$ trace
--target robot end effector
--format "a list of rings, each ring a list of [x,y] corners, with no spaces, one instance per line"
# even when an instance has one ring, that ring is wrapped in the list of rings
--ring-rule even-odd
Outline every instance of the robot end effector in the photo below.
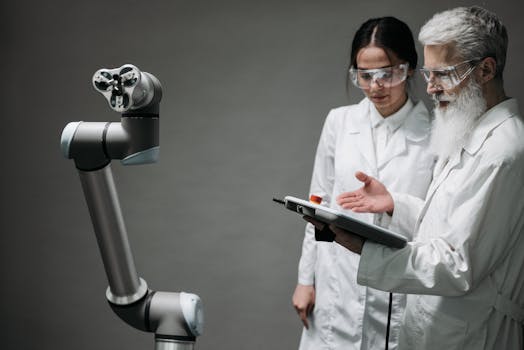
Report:
[[[108,101],[111,108],[118,112],[127,112],[131,113],[138,110],[142,113],[148,111],[151,113],[158,115],[158,105],[162,96],[162,92],[160,83],[156,77],[149,73],[139,71],[138,68],[130,64],[126,64],[121,67],[114,69],[101,69],[95,72],[92,80],[94,88],[103,95]]]
[[[113,159],[120,159],[123,165],[133,165],[157,162],[159,155],[159,104],[162,97],[162,88],[158,79],[150,73],[142,72],[136,67],[130,64],[125,64],[119,68],[113,69],[99,69],[92,78],[93,85],[106,99],[113,110],[122,113],[121,122],[71,122],[63,130],[61,141],[62,152],[65,157],[74,159],[76,165],[79,170],[89,171],[103,168]]]

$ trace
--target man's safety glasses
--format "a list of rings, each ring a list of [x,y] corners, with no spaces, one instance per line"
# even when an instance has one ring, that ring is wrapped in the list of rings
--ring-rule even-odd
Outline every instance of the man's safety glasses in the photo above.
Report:
[[[467,60],[456,65],[433,69],[421,68],[420,70],[427,84],[431,84],[435,87],[442,90],[449,90],[459,85],[464,79],[471,74],[481,60]]]
[[[373,83],[377,84],[380,87],[388,88],[396,86],[406,80],[409,66],[408,62],[396,66],[374,69],[359,69],[351,67],[349,71],[351,80],[354,85],[359,88],[365,90],[369,89]]]

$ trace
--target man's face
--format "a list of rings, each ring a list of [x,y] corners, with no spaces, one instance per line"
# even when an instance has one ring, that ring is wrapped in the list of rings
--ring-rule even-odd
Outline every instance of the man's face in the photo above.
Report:
[[[449,44],[447,45],[428,45],[424,46],[424,68],[430,70],[438,70],[447,67],[456,66],[464,61],[457,55],[453,45]],[[427,85],[427,93],[429,94],[438,101],[437,106],[439,108],[445,108],[456,98],[470,81],[470,76],[467,77],[456,86],[448,89],[444,89],[433,81],[438,79],[438,73],[431,73],[431,80]],[[457,68],[463,73],[465,69],[469,68],[470,64],[463,64]]]
[[[483,96],[481,85],[470,75],[463,74],[464,79],[451,88],[443,89],[436,82],[445,80],[443,75],[439,76],[439,69],[456,65],[462,62],[461,58],[456,56],[452,47],[440,45],[425,46],[424,50],[425,68],[430,71],[435,70],[431,75],[426,91],[436,100],[435,116],[432,131],[431,147],[434,153],[443,159],[447,159],[455,152],[465,145],[471,132],[475,128],[480,117],[486,111],[486,102]],[[475,66],[469,65],[469,69]],[[459,72],[459,75],[466,71]]]

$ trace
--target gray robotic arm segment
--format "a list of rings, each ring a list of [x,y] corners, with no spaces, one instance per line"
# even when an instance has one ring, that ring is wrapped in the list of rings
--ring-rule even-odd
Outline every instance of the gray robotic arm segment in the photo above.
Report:
[[[125,65],[119,68],[111,70],[103,69],[97,71],[93,77],[93,85],[108,101],[112,109],[123,113],[120,122],[79,122],[69,123],[63,131],[61,143],[62,151],[65,157],[74,159],[76,165],[79,170],[87,171],[98,170],[109,164],[112,159],[119,159],[125,165],[152,163],[158,161],[159,149],[159,104],[162,97],[162,87],[157,78],[146,72],[140,72],[135,66]]]
[[[120,159],[123,165],[143,164],[157,162],[159,153],[158,128],[158,118],[134,118],[130,121],[123,119],[122,123],[118,122],[99,123],[95,122],[77,122],[68,124],[64,130],[61,144],[63,153],[65,157],[74,159],[78,170],[90,171],[99,169],[107,165],[113,159]],[[133,137],[137,130],[141,130],[140,137]]]
[[[135,266],[119,201],[110,166],[109,165],[99,170],[93,171],[79,171],[80,179],[90,214],[109,285],[108,299],[114,303],[120,304],[122,303],[129,304],[143,297],[147,291],[147,286],[139,278]]]
[[[109,164],[111,159],[107,155],[104,148],[105,142],[105,133],[106,127],[111,123],[99,122],[74,122],[68,124],[63,131],[61,140],[62,152],[67,158],[74,159],[76,167],[80,170],[89,171],[101,169]]]
[[[125,165],[131,165],[153,163],[157,161],[159,156],[159,117],[133,117],[122,117],[122,122],[73,122],[68,124],[62,133],[61,146],[64,157],[74,159],[78,170],[90,171],[99,169],[107,165],[113,159],[119,159]]]
[[[160,339],[175,340],[189,342],[194,342],[196,337],[202,333],[203,327],[203,311],[200,299],[197,295],[187,293],[157,292],[149,290],[142,298],[128,305],[117,305],[110,301],[110,305],[114,312],[123,320],[130,325],[137,329],[148,332],[154,332],[157,340]]]
[[[109,165],[99,170],[93,171],[79,171],[82,186],[93,224],[109,285],[106,293],[106,297],[115,313],[123,320],[135,328],[156,334],[158,339],[168,339],[180,341],[195,341],[195,337],[201,334],[203,323],[203,313],[201,301],[197,295],[185,293],[155,292],[148,290],[146,282],[138,276],[135,266],[110,166]]]
[[[203,312],[201,300],[197,295],[188,293],[156,292],[151,301],[149,317],[151,326],[154,330],[158,337],[162,336],[170,338],[186,333],[188,337],[194,337],[200,335],[203,330]]]
[[[162,95],[161,83],[151,74],[139,71],[135,66],[126,65],[113,70],[103,69],[94,74],[93,81],[95,88],[105,96],[113,110],[123,112],[120,122],[74,122],[67,125],[62,133],[61,146],[63,155],[67,158],[73,159],[78,170],[109,284],[106,294],[109,303],[116,314],[128,324],[143,331],[155,333],[155,350],[192,350],[196,337],[202,333],[203,313],[200,299],[197,295],[184,293],[154,292],[148,289],[146,282],[137,274],[110,166],[111,159],[120,159],[124,165],[156,162],[159,151],[159,105]]]

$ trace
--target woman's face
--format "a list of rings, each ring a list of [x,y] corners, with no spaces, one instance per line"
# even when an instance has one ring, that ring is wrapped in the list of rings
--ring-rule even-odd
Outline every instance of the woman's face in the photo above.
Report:
[[[403,106],[407,98],[406,85],[406,80],[398,85],[390,87],[382,86],[376,82],[372,82],[369,88],[362,90],[372,102],[383,117],[386,117],[395,113]],[[390,54],[389,58],[384,49],[374,46],[368,46],[359,50],[356,59],[357,69],[372,69],[383,68],[397,65],[405,62],[400,61],[396,55]],[[412,75],[411,67],[407,74]]]

